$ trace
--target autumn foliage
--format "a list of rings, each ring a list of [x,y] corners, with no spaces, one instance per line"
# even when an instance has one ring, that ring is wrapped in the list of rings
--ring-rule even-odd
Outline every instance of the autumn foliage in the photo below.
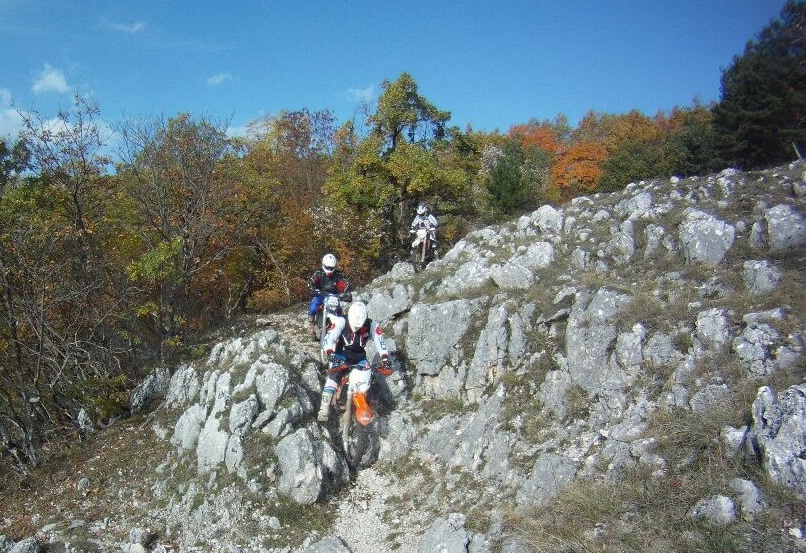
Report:
[[[597,184],[602,171],[602,164],[607,157],[607,149],[603,143],[592,141],[581,141],[562,148],[558,153],[556,160],[551,170],[552,187],[558,191],[564,199],[596,190]]]

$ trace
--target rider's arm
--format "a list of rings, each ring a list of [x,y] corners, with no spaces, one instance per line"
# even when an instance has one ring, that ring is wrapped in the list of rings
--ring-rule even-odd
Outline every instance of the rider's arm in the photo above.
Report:
[[[311,292],[319,290],[321,285],[321,272],[317,270],[309,277],[308,282],[308,287]]]
[[[381,362],[387,363],[389,354],[385,342],[385,337],[379,324],[373,320],[370,326],[370,332],[374,342],[377,352],[381,358]]]
[[[339,278],[337,282],[337,289],[339,293],[343,293],[347,291],[349,288],[349,283],[342,273]]]
[[[337,345],[346,323],[345,317],[335,317],[331,315],[329,318],[331,322],[328,328],[325,339],[323,343],[323,348],[328,356],[336,351]]]

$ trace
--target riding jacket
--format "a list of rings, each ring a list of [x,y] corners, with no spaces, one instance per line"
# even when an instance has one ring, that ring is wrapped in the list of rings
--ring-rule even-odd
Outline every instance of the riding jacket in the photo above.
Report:
[[[323,269],[319,268],[309,277],[308,284],[310,290],[312,294],[329,293],[342,293],[348,288],[349,284],[341,270],[335,269],[329,276]]]
[[[429,213],[425,215],[416,215],[411,224],[411,230],[415,231],[420,228],[428,229],[430,233],[434,233],[438,225],[438,220],[434,215]]]
[[[344,357],[347,364],[353,365],[366,360],[366,347],[370,339],[372,339],[376,350],[382,361],[388,359],[388,353],[383,332],[379,324],[368,318],[360,328],[354,332],[343,317],[338,317],[334,319],[330,318],[332,323],[328,330],[324,345],[324,349],[328,355],[335,353]]]

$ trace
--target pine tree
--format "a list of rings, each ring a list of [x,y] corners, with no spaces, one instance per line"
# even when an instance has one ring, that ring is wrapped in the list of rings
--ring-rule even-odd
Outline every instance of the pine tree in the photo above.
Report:
[[[729,162],[745,169],[770,166],[791,160],[794,155],[793,143],[802,148],[806,143],[806,37],[806,3],[802,0],[789,0],[782,10],[780,19],[773,21],[759,33],[756,40],[749,41],[742,55],[734,57],[733,63],[722,73],[720,102],[714,107],[714,124],[720,139],[721,155]]]

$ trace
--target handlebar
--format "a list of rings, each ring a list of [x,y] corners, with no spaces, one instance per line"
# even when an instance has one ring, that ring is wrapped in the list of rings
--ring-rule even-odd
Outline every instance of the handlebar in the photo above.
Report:
[[[341,372],[345,370],[352,370],[353,368],[362,367],[362,368],[358,370],[369,370],[375,372],[381,365],[360,364],[356,364],[340,363],[342,364],[332,366],[327,370],[330,372]]]
[[[324,292],[319,289],[313,289],[309,292],[313,295],[335,295],[339,297],[339,299],[346,301],[352,301],[352,291],[336,292]]]

